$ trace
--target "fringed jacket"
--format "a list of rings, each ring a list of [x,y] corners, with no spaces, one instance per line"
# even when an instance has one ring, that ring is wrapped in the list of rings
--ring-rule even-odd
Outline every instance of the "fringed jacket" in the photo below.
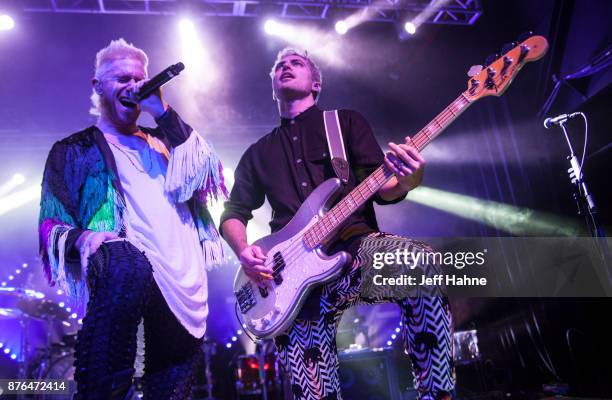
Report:
[[[124,195],[112,152],[101,131],[97,127],[92,126],[55,143],[50,151],[43,176],[39,223],[39,246],[45,273],[50,285],[59,284],[74,300],[87,298],[86,283],[81,271],[80,254],[74,243],[84,230],[113,232],[124,238],[126,233],[126,209]],[[164,190],[176,202],[187,202],[197,227],[207,269],[220,264],[223,258],[222,246],[219,235],[207,207],[207,200],[227,195],[222,176],[222,167],[219,159],[210,144],[199,136],[190,126],[183,122],[175,111],[170,108],[157,121],[157,129],[140,128],[154,141],[168,150],[169,157]]]

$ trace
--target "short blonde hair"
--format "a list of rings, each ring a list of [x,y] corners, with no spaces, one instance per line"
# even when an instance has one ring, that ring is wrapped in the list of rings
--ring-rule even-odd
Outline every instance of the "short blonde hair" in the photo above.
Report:
[[[270,72],[270,78],[273,79],[276,65],[285,57],[294,55],[304,59],[307,63],[311,71],[313,81],[318,82],[320,87],[319,91],[313,91],[312,93],[315,100],[317,100],[319,96],[322,89],[322,75],[321,71],[319,67],[309,55],[307,51],[303,51],[303,52],[291,47],[286,47],[278,52],[276,59],[274,62]]]
[[[103,48],[97,52],[94,67],[94,77],[99,80],[105,77],[113,61],[120,59],[132,59],[140,61],[143,64],[146,77],[148,64],[148,57],[143,50],[124,40],[123,38],[111,41],[109,45]],[[100,116],[100,101],[99,96],[93,87],[91,97],[92,107],[89,114]]]

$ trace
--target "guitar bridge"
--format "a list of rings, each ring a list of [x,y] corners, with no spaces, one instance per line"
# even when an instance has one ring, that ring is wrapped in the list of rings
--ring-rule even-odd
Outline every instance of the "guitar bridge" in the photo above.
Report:
[[[244,314],[256,305],[256,301],[251,283],[249,282],[241,287],[238,292],[235,293],[241,313]]]

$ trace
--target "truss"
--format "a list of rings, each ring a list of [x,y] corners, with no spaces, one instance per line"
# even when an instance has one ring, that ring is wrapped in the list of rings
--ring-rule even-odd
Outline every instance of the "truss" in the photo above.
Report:
[[[433,7],[435,11],[426,14],[425,23],[461,25],[472,25],[483,12],[479,0],[286,0],[282,1],[276,0],[22,0],[24,12],[123,14],[170,15],[187,12],[192,15],[232,17],[271,17],[291,19],[327,19],[338,20],[360,11],[370,14],[369,20],[391,22],[413,17]]]

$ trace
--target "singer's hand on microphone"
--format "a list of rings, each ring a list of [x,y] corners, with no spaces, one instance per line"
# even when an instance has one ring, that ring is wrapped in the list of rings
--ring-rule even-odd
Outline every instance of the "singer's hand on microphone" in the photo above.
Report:
[[[143,99],[138,103],[142,111],[149,113],[154,119],[157,119],[163,115],[168,108],[168,104],[164,100],[162,94],[161,87],[154,92],[150,95]],[[139,89],[149,80],[142,80],[134,85],[131,93],[138,93]]]

